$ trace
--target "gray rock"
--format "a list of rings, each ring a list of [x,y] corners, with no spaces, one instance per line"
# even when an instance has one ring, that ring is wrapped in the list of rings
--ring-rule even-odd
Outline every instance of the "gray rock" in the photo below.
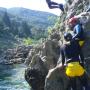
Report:
[[[5,64],[13,64],[20,63],[24,63],[25,59],[27,56],[32,47],[33,46],[20,46],[18,47],[13,49],[9,49],[4,52],[1,57],[2,57],[2,63]]]
[[[38,69],[40,71],[44,74],[46,74],[48,71],[45,65],[45,64],[39,55],[36,54],[35,57],[34,55],[29,65],[29,67]]]
[[[25,71],[25,78],[26,80],[29,84],[31,88],[31,90],[44,90],[44,86],[45,82],[44,83],[45,79],[45,75],[41,74],[43,73],[37,69],[33,68],[27,68]]]
[[[66,90],[66,89],[68,85],[69,79],[66,75],[65,72],[65,68],[61,68],[61,66],[58,66],[50,70],[49,71],[47,77],[46,75],[45,84],[45,88],[44,86],[45,89],[43,90]]]
[[[35,54],[35,50],[33,49],[31,49],[27,57],[28,58],[26,58],[24,63],[27,65],[29,65],[32,59],[32,58]]]

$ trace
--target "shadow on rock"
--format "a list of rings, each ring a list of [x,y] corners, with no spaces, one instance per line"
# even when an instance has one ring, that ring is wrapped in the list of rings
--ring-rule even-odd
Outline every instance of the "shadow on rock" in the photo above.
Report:
[[[29,84],[32,89],[33,90],[44,90],[44,86],[45,84],[44,81],[45,83],[45,78],[46,76],[42,74],[43,73],[39,70],[34,68],[29,68],[25,70],[25,78],[26,80]]]

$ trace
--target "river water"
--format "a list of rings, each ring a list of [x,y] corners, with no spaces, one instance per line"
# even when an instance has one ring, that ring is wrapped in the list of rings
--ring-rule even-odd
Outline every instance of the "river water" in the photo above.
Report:
[[[30,90],[30,88],[28,84],[25,80],[24,77],[25,65],[20,64],[18,65],[12,65],[14,66],[10,65],[0,65],[0,90]]]

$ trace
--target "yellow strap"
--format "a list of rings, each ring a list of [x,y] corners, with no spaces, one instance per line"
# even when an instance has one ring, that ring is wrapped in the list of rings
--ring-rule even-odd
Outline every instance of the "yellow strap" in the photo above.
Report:
[[[79,45],[82,46],[84,45],[85,41],[79,41]]]
[[[72,62],[68,63],[68,65],[77,64],[79,64],[79,62]]]

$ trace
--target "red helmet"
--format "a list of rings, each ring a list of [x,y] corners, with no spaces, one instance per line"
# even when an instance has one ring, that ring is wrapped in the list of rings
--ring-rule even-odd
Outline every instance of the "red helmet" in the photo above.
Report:
[[[76,23],[78,20],[76,17],[71,17],[73,18],[70,18],[68,22],[70,23],[68,24],[72,24],[72,25]]]

